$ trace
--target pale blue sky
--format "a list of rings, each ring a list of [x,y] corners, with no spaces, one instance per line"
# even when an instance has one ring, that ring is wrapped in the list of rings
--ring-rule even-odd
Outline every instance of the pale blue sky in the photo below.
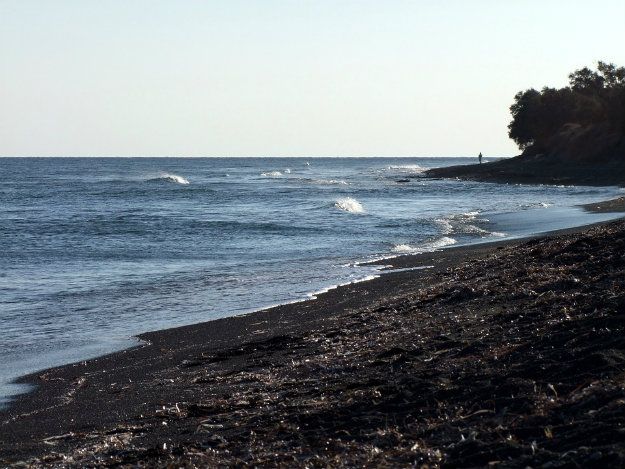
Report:
[[[363,156],[386,155],[413,156],[500,155],[516,155],[516,146],[507,138],[508,108],[516,91],[532,87],[565,85],[568,72],[603,59],[625,66],[625,2],[621,0],[592,1],[534,0],[343,1],[339,0],[289,1],[265,0],[182,1],[138,0],[0,0],[0,155],[280,156]]]

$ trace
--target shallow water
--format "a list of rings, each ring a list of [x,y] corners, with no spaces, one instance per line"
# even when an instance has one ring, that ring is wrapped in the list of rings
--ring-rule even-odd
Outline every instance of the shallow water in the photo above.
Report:
[[[0,159],[3,183],[0,187],[0,400],[22,390],[8,381],[26,373],[99,355],[134,345],[133,334],[244,313],[271,305],[304,299],[333,285],[362,280],[378,273],[377,267],[360,265],[362,261],[447,247],[526,235],[608,219],[614,215],[589,215],[573,206],[622,195],[618,188],[596,188],[506,185],[420,178],[423,168],[475,162],[467,159],[439,158],[307,158],[131,159],[69,158],[65,159]]]

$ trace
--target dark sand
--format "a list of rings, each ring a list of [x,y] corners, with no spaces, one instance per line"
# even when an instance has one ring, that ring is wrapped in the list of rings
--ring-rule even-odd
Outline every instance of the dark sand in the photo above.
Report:
[[[625,212],[625,197],[622,197],[614,199],[591,204],[583,205],[582,207],[589,211],[597,213],[624,212]]]
[[[375,280],[333,290],[313,301],[283,306],[244,316],[142,335],[151,344],[86,362],[49,370],[23,379],[39,385],[33,393],[20,397],[8,410],[0,412],[0,463],[27,461],[32,465],[69,466],[134,464],[199,466],[236,465],[331,466],[429,465],[433,467],[625,467],[625,224],[624,220],[529,240],[500,242],[392,260],[399,267],[430,265],[434,268],[390,273]]]

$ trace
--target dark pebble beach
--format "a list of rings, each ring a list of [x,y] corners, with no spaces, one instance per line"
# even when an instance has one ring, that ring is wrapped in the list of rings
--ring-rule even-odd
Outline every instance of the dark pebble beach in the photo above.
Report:
[[[30,375],[21,381],[37,386],[0,413],[0,464],[11,467],[159,466],[176,467],[255,466],[316,467],[339,466],[460,467],[625,467],[625,221],[618,221],[529,239],[455,248],[428,254],[401,257],[390,261],[399,270],[367,282],[340,287],[310,301],[286,305],[242,316],[144,334],[144,344],[127,351]]]

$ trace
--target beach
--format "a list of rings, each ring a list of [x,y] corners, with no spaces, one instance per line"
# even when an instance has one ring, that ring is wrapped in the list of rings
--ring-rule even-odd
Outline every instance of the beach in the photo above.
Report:
[[[0,469],[281,467],[288,468],[625,468],[625,92],[624,1],[588,2],[409,2],[82,2],[2,1],[0,153]]]
[[[108,158],[4,159],[6,187],[0,197],[0,408],[26,388],[13,384],[14,379],[45,369],[86,360],[133,347],[139,334],[236,316],[308,298],[337,285],[360,281],[378,275],[379,265],[367,264],[372,260],[434,250],[453,245],[469,245],[605,221],[615,216],[611,213],[586,213],[578,206],[623,196],[618,187],[550,186],[499,184],[426,178],[422,174],[429,168],[467,163],[467,158],[379,158]]]
[[[399,270],[365,282],[339,287],[307,302],[285,305],[247,315],[140,335],[145,343],[133,349],[31,375],[21,380],[38,386],[0,414],[0,461],[4,464],[26,461],[32,465],[211,465],[386,465],[444,467],[494,466],[499,467],[552,466],[615,467],[625,464],[624,330],[625,221],[617,221],[521,240],[511,240],[401,257],[387,261]]]

